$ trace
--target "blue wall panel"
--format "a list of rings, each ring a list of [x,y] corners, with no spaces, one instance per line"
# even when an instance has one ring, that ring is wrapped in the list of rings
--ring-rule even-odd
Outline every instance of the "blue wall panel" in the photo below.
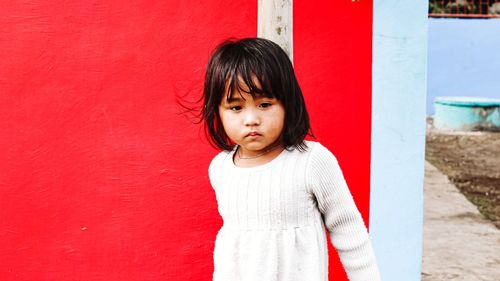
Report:
[[[381,271],[383,281],[420,281],[422,249],[423,188],[425,129],[426,72],[427,44],[427,1],[418,1],[374,0],[373,40],[372,150],[371,168],[370,233]]]

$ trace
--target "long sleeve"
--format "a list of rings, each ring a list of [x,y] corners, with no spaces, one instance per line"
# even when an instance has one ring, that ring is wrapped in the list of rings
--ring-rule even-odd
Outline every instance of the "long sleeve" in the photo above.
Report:
[[[337,251],[350,281],[375,281],[380,280],[380,275],[366,227],[352,197],[337,161],[335,157],[330,151],[320,144],[316,143],[311,152],[307,174],[310,189],[317,201],[318,207],[323,216],[325,225],[328,230],[330,239]]]

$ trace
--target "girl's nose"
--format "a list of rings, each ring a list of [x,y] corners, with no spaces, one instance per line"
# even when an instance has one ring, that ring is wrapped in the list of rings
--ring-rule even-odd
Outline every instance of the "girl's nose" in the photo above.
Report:
[[[245,113],[244,124],[246,126],[252,126],[259,125],[260,123],[260,119],[259,114],[254,110],[250,109]]]

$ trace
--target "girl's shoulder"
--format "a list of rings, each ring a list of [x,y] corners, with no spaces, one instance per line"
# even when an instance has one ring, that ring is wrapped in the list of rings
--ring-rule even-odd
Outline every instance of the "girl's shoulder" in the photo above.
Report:
[[[209,166],[209,169],[222,164],[226,158],[230,155],[232,151],[228,151],[225,150],[221,151],[213,157]]]
[[[218,180],[217,179],[222,175],[223,167],[224,162],[230,154],[232,152],[228,151],[221,151],[216,155],[214,156],[209,165],[208,170],[209,178],[212,186],[214,189],[217,185]]]
[[[315,141],[305,141],[306,144],[308,148],[307,150],[309,154],[309,161],[308,161],[310,165],[314,165],[325,161],[332,161],[337,162],[337,160],[335,156],[329,149],[319,142]]]
[[[305,145],[306,143],[308,153],[316,155],[332,154],[328,148],[327,148],[319,142],[315,141],[305,140]]]

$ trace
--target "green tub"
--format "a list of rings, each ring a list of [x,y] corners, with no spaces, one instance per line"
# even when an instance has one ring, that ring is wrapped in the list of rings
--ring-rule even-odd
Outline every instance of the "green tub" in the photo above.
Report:
[[[435,108],[434,121],[434,127],[438,129],[450,130],[471,131],[483,130],[494,131],[500,131],[500,99],[481,98],[473,97],[436,97],[434,103]]]

